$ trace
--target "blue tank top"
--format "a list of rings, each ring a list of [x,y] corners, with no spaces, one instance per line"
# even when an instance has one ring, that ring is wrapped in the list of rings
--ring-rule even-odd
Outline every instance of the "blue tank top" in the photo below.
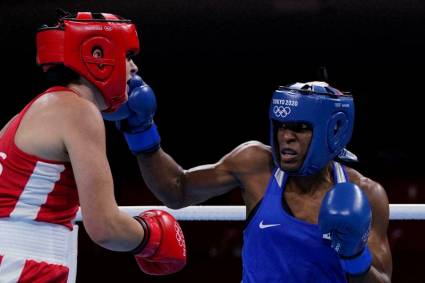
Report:
[[[323,238],[318,226],[295,218],[287,213],[282,206],[282,199],[288,175],[277,167],[273,172],[264,196],[257,210],[244,231],[244,243],[242,255],[243,267],[243,283],[266,283],[277,282],[302,283],[347,282],[344,271],[340,265],[338,255],[330,246],[330,241]],[[345,169],[338,162],[333,162],[333,172],[334,182],[344,182],[348,180]]]

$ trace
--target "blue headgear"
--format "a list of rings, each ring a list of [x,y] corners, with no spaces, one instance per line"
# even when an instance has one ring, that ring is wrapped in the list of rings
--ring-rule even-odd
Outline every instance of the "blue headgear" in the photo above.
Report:
[[[269,111],[271,144],[274,161],[280,168],[280,158],[279,148],[276,135],[279,124],[293,122],[300,122],[308,124],[312,129],[312,138],[308,152],[302,165],[296,172],[287,172],[296,175],[311,175],[322,169],[328,162],[336,157],[344,148],[349,141],[352,135],[354,120],[354,104],[352,96],[349,94],[343,93],[323,82],[311,82],[307,83],[297,83],[287,86],[281,87],[273,93]]]

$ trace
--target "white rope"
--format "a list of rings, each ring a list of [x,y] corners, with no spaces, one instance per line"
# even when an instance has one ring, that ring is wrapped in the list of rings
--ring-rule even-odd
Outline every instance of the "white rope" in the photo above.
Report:
[[[393,220],[424,220],[425,218],[425,204],[390,204],[390,219]]]
[[[135,216],[146,210],[155,209],[165,210],[174,216],[178,220],[207,221],[242,221],[246,219],[246,210],[245,206],[191,206],[176,210],[170,209],[164,206],[119,206],[120,210],[132,216]],[[390,220],[425,220],[425,204],[390,204]],[[75,221],[82,221],[81,213],[79,210]]]

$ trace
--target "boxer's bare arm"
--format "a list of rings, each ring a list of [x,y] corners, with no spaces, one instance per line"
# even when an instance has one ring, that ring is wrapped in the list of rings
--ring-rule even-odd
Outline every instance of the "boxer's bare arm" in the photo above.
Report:
[[[128,251],[138,246],[143,238],[143,231],[139,223],[128,215],[119,211],[114,197],[112,176],[106,155],[105,132],[103,121],[99,112],[93,104],[82,99],[68,99],[58,110],[62,115],[61,135],[72,165],[77,185],[85,229],[94,241],[105,248],[118,251]]]
[[[185,171],[173,158],[161,149],[153,153],[147,154],[142,154],[138,156],[139,166],[144,179],[150,189],[155,195],[159,199],[168,206],[175,209],[203,202],[213,197],[224,194],[236,187],[240,187],[246,190],[255,186],[250,186],[260,174],[270,174],[270,167],[271,155],[268,147],[258,142],[253,141],[242,144],[220,159],[217,163],[198,166]]]

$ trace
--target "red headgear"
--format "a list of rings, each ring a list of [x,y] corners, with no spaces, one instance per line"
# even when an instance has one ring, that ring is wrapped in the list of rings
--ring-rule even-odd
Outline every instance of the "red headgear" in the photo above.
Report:
[[[43,27],[36,34],[37,56],[37,64],[42,65],[63,64],[78,73],[96,86],[102,94],[107,105],[106,112],[113,112],[126,101],[126,57],[128,53],[137,53],[139,49],[139,43],[136,28],[130,21],[115,15],[104,13],[79,12],[76,17],[67,15],[60,18],[58,24],[53,27]],[[102,55],[95,57],[93,51],[99,49]]]

